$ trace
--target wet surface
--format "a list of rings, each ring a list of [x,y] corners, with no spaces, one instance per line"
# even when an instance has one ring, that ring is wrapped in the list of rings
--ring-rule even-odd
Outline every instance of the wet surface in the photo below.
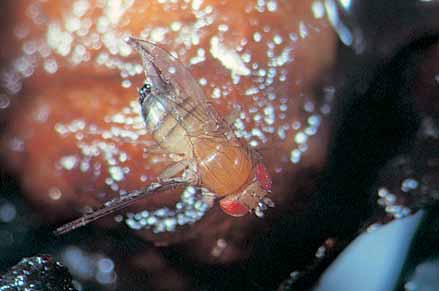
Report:
[[[150,230],[130,231],[130,235],[139,236],[158,245],[180,244],[169,251],[184,257],[186,262],[180,266],[168,266],[161,250],[145,249],[145,259],[156,257],[167,272],[176,272],[176,282],[183,279],[181,267],[196,263],[236,263],[256,254],[252,249],[256,237],[270,231],[270,225],[281,218],[286,209],[301,209],[312,186],[305,181],[313,180],[324,160],[326,137],[322,132],[327,126],[335,91],[329,86],[316,95],[313,87],[320,74],[330,63],[334,52],[335,36],[328,24],[321,9],[313,10],[311,1],[291,7],[280,1],[246,2],[200,1],[186,2],[161,1],[146,3],[126,1],[95,2],[91,1],[55,2],[25,1],[10,7],[10,14],[16,16],[8,24],[10,49],[4,51],[4,115],[8,120],[2,139],[3,160],[17,177],[28,202],[36,209],[45,209],[39,216],[44,222],[57,225],[78,216],[83,212],[127,191],[141,188],[151,182],[170,163],[161,155],[145,153],[152,139],[147,135],[139,110],[137,88],[142,86],[143,78],[139,60],[123,39],[127,34],[153,40],[177,55],[182,63],[186,64],[216,109],[224,116],[238,106],[241,113],[234,123],[237,135],[251,146],[259,148],[273,178],[276,208],[262,220],[252,216],[239,219],[227,217],[216,207],[208,211],[203,219],[191,225],[186,225],[159,236]],[[128,210],[133,213],[152,212],[164,207],[171,208],[180,200],[180,191],[152,196]],[[111,217],[97,223],[100,227],[123,229],[128,228]],[[152,267],[140,260],[141,254],[133,252],[137,268],[148,272]],[[219,273],[234,272],[219,266]],[[291,174],[296,179],[284,179]],[[195,266],[191,273],[202,267]]]
[[[25,258],[20,261],[20,263],[11,268],[8,272],[0,277],[0,285],[2,290],[12,291],[19,290],[42,290],[53,291],[57,290],[62,291],[74,291],[76,290],[72,284],[72,279],[67,269],[61,264],[48,255],[42,255],[29,258]]]
[[[293,270],[303,268],[327,236],[353,234],[375,208],[384,207],[386,218],[408,215],[403,208],[396,211],[394,206],[412,208],[406,197],[415,197],[412,171],[395,172],[390,163],[390,179],[384,171],[383,182],[374,183],[379,169],[393,154],[391,146],[416,144],[412,152],[426,152],[424,143],[414,142],[417,122],[411,124],[414,110],[437,112],[429,104],[437,104],[416,93],[416,102],[403,103],[411,98],[406,89],[413,87],[412,79],[433,80],[432,69],[411,70],[418,60],[409,53],[398,53],[396,47],[406,45],[414,39],[400,35],[401,42],[379,40],[375,43],[387,43],[386,54],[363,53],[364,59],[352,59],[359,52],[344,46],[337,51],[337,35],[327,18],[326,1],[303,1],[294,5],[281,1],[106,1],[77,0],[72,2],[26,1],[4,3],[1,38],[8,44],[0,50],[2,88],[0,102],[2,133],[0,140],[5,195],[0,206],[0,220],[9,228],[0,230],[4,250],[21,249],[7,258],[0,268],[6,268],[26,256],[45,250],[58,255],[85,289],[89,288],[141,290],[147,286],[155,290],[274,288]],[[137,89],[143,86],[143,73],[138,59],[123,39],[130,34],[157,42],[186,64],[214,107],[223,117],[238,107],[240,114],[234,122],[235,133],[247,143],[260,151],[273,179],[273,200],[276,205],[262,220],[252,216],[237,219],[225,216],[216,205],[197,220],[182,224],[157,235],[153,228],[137,230],[134,222],[146,221],[145,210],[156,219],[167,218],[161,209],[172,208],[183,201],[182,190],[151,196],[114,217],[109,217],[75,233],[56,239],[46,235],[57,226],[127,191],[143,188],[154,180],[170,163],[165,156],[148,152],[151,142],[140,114]],[[354,14],[359,10],[351,9],[349,17],[342,20],[348,27],[365,27]],[[419,119],[422,128],[436,123],[435,118],[430,113]],[[385,187],[391,194],[402,192],[395,197],[372,191],[374,185]],[[29,249],[23,235],[31,236],[39,243]],[[435,166],[428,164],[419,169],[436,174]],[[437,86],[433,81],[429,87],[418,82],[418,92]],[[431,204],[431,190],[421,195]],[[195,205],[197,198],[186,197],[189,204]],[[86,269],[72,272],[76,263]],[[402,68],[409,68],[413,74],[404,74]],[[166,283],[158,275],[167,273]],[[402,132],[394,132],[391,125],[397,126]],[[335,123],[337,131],[330,130]]]

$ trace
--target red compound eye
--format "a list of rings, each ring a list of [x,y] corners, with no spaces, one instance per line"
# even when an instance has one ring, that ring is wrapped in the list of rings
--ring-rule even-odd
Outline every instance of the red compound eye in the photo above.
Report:
[[[239,201],[232,199],[224,199],[219,202],[222,209],[225,213],[231,216],[238,217],[240,217],[246,215],[249,211],[249,210],[244,204]]]
[[[266,167],[261,163],[256,166],[256,177],[259,182],[264,190],[269,191],[271,191],[272,187],[272,181],[271,176],[268,171]]]

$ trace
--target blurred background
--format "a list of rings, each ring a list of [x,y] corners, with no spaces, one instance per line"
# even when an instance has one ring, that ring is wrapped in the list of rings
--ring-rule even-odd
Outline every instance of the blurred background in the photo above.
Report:
[[[8,290],[55,290],[438,290],[439,284],[437,200],[439,196],[439,61],[437,16],[439,12],[437,1],[320,0],[300,1],[262,0],[229,1],[225,0],[74,0],[1,1],[0,8],[0,179],[0,286]],[[122,39],[130,35],[154,41],[175,55],[187,66],[213,106],[224,116],[238,108],[241,113],[233,124],[238,137],[260,152],[273,177],[272,199],[276,204],[262,220],[253,215],[241,218],[226,217],[216,205],[207,210],[198,199],[180,189],[148,197],[124,210],[61,237],[52,236],[54,229],[113,198],[151,183],[169,163],[163,155],[148,153],[151,138],[144,128],[137,101],[143,73],[139,58]],[[24,258],[46,254],[26,261],[10,269]]]

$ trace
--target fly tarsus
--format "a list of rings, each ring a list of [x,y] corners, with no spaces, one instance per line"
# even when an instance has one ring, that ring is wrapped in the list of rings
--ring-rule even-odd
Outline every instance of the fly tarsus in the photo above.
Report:
[[[81,217],[61,226],[56,229],[53,233],[57,236],[64,234],[86,225],[101,218],[124,208],[132,204],[138,200],[143,198],[148,195],[155,193],[162,192],[172,189],[184,184],[184,185],[188,184],[186,182],[170,181],[169,182],[157,183],[153,183],[144,189],[130,192],[120,197],[115,198],[106,202],[102,207],[96,210],[86,214]]]

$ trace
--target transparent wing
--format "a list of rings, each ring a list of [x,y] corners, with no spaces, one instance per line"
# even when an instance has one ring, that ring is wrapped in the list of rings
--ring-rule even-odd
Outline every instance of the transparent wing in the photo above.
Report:
[[[188,115],[194,118],[203,125],[203,128],[210,134],[217,133],[224,133],[228,128],[225,122],[209,103],[203,91],[187,68],[177,59],[164,49],[151,42],[130,37],[127,41],[130,45],[136,49],[142,57],[143,65],[147,79],[151,80],[155,88],[163,88],[164,94],[157,94],[156,98],[160,98],[162,104],[177,120],[182,122],[183,126],[185,122],[192,122]],[[173,90],[169,91],[169,84]]]

